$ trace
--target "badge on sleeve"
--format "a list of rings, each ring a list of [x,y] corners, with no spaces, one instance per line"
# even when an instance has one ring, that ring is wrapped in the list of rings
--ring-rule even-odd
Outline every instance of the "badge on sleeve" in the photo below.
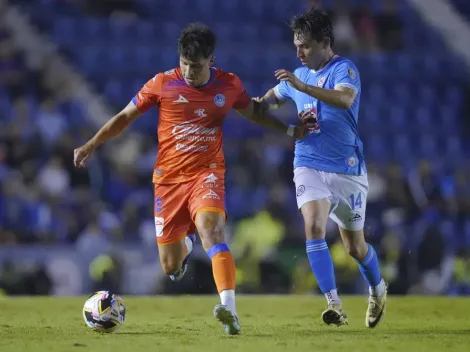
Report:
[[[348,74],[351,79],[355,79],[356,77],[356,73],[352,68],[348,68]]]

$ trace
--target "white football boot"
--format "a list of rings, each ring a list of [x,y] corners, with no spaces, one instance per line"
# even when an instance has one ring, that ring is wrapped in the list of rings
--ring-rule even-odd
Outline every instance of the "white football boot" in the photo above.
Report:
[[[232,335],[237,335],[241,333],[241,327],[237,315],[233,312],[226,306],[222,304],[217,304],[214,308],[213,312],[214,316],[223,326],[227,334]]]

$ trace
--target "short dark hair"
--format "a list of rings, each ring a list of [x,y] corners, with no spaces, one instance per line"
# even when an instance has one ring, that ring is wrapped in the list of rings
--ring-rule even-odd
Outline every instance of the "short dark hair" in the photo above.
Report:
[[[185,27],[181,32],[178,42],[178,51],[179,55],[194,62],[203,59],[209,58],[214,52],[216,44],[216,37],[213,31],[206,25],[199,23],[192,23]]]
[[[330,38],[330,46],[333,46],[334,42],[334,34],[332,21],[328,15],[328,14],[321,10],[316,8],[313,8],[308,11],[298,16],[293,17],[290,22],[290,27],[295,35],[299,36],[301,38],[309,38],[320,43],[326,38]]]

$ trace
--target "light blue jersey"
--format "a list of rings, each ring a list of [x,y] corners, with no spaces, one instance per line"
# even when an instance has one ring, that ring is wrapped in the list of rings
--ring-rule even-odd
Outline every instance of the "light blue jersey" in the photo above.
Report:
[[[294,74],[303,82],[309,85],[316,86],[327,89],[333,89],[338,86],[342,86],[354,89],[357,93],[354,103],[349,109],[338,108],[327,104],[302,92],[298,91],[285,81],[278,84],[273,90],[279,100],[291,99],[295,102],[298,112],[311,111],[312,116],[317,118],[318,124],[315,129],[311,130],[308,136],[302,140],[297,140],[295,148],[294,168],[303,167],[333,173],[355,175],[361,175],[367,173],[363,153],[363,146],[358,134],[358,115],[360,102],[361,88],[359,73],[355,65],[349,60],[335,55],[325,67],[317,71],[312,70],[306,67],[301,67],[295,70]]]

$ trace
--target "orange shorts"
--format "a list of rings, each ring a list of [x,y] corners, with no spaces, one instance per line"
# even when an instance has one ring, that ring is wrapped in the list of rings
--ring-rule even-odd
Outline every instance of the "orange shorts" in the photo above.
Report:
[[[196,215],[199,211],[211,211],[220,213],[225,216],[225,191],[224,174],[215,172],[204,172],[195,179],[187,182],[175,184],[155,184],[154,187],[155,200],[154,205],[154,213],[157,243],[160,245],[170,244],[178,242],[188,234],[194,234],[196,229],[194,223]]]

